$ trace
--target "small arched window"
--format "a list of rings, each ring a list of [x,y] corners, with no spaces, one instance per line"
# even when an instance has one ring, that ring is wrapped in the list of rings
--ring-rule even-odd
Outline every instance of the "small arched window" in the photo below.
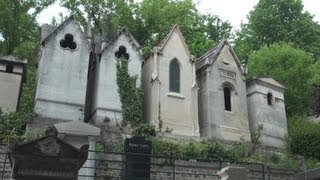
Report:
[[[9,73],[13,73],[13,65],[14,64],[11,63],[7,64],[6,68],[6,72]]]
[[[227,111],[231,111],[231,87],[227,86],[224,86],[223,90],[224,92],[224,98],[225,110]]]
[[[273,95],[270,93],[268,93],[267,96],[267,101],[268,105],[272,106],[273,104]]]
[[[170,84],[169,85],[170,92],[175,92],[180,93],[180,67],[177,59],[175,59],[170,62],[169,77]]]

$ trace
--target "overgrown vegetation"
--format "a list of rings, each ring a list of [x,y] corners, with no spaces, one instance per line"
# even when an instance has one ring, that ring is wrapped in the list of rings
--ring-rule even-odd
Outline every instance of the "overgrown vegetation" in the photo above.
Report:
[[[121,58],[117,63],[117,80],[118,90],[120,98],[122,111],[122,118],[123,118],[122,122],[124,126],[130,125],[134,129],[134,133],[143,136],[155,136],[155,127],[143,121],[143,93],[141,87],[136,87],[137,80],[137,76],[130,76],[128,69],[128,62],[125,58]]]
[[[172,157],[179,159],[184,159],[186,160],[195,159],[199,161],[220,161],[227,161],[231,163],[249,162],[254,163],[262,163],[268,166],[276,168],[298,169],[302,168],[302,163],[299,156],[289,153],[285,151],[280,153],[267,154],[263,152],[258,149],[253,153],[248,153],[252,150],[250,146],[240,142],[229,145],[224,145],[218,140],[214,139],[204,140],[201,142],[192,141],[183,143],[172,140],[164,139],[160,137],[150,137],[149,140],[152,141],[152,154],[157,156]],[[320,167],[319,161],[313,158],[307,158],[305,163],[307,168],[310,169]],[[123,153],[124,145],[124,138],[118,139],[116,152]]]
[[[319,128],[320,130],[320,124],[315,122],[309,121],[304,118],[300,116],[295,116],[288,119],[288,129],[289,133],[288,140],[288,146],[291,152],[297,154],[302,155],[306,157],[313,158],[320,160],[320,133]]]
[[[248,65],[250,77],[257,76],[269,76],[282,83],[287,87],[285,96],[287,109],[289,131],[288,140],[288,148],[290,152],[312,158],[306,161],[308,167],[319,167],[319,150],[320,145],[319,124],[307,121],[302,117],[294,115],[312,114],[312,108],[319,116],[320,102],[319,98],[320,70],[319,52],[320,46],[320,24],[314,21],[309,13],[303,10],[302,1],[298,0],[279,1],[275,0],[260,0],[256,7],[250,12],[247,24],[243,24],[240,31],[236,33],[234,44],[238,55],[244,64]],[[172,25],[178,23],[185,37],[188,45],[192,53],[197,56],[206,51],[223,38],[233,37],[231,33],[231,26],[228,22],[222,21],[217,15],[199,13],[192,0],[145,0],[139,1],[111,0],[107,1],[103,0],[90,1],[82,0],[61,0],[62,5],[75,14],[85,28],[86,20],[85,14],[91,15],[94,35],[103,34],[109,39],[113,38],[118,29],[126,25],[143,47],[146,54],[167,33]],[[27,76],[27,82],[23,86],[23,90],[19,108],[17,112],[5,114],[0,111],[0,141],[6,141],[10,137],[20,138],[24,133],[25,125],[33,116],[33,103],[35,87],[36,69],[36,62],[40,33],[40,28],[36,21],[36,17],[40,12],[55,1],[30,0],[22,1],[0,0],[0,16],[5,18],[0,19],[0,55],[14,55],[21,59],[28,59]],[[174,141],[152,138],[154,147],[152,154],[196,158],[228,159],[234,161],[241,161],[262,162],[276,167],[297,166],[297,158],[291,156],[286,153],[269,156],[257,153],[243,144],[235,144],[224,148],[218,141],[208,140],[201,142],[179,143]],[[148,137],[153,136],[155,132],[154,127],[144,123],[142,117],[142,90],[136,87],[136,77],[130,77],[127,71],[127,62],[118,65],[119,73],[122,99],[124,123],[135,128],[135,133]],[[123,137],[116,146],[117,151],[123,151]],[[314,91],[315,97],[313,105],[311,97]],[[159,129],[163,129],[160,116]]]

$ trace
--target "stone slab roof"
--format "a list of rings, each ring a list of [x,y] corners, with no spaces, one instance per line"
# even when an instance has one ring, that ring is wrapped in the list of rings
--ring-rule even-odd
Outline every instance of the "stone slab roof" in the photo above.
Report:
[[[13,56],[2,56],[1,58],[0,56],[0,61],[6,61],[11,62],[16,64],[20,64],[24,65],[27,64],[27,60],[21,60]]]
[[[214,47],[210,49],[205,53],[198,58],[197,57],[196,64],[196,69],[197,71],[206,67],[209,66],[215,62],[218,57],[224,46],[227,46],[237,65],[241,73],[245,75],[246,74],[239,60],[232,47],[226,39],[223,39],[219,44]]]
[[[281,89],[286,89],[286,87],[277,81],[272,78],[259,78],[255,77],[252,79],[247,81],[247,84],[254,81],[258,81],[266,83],[271,85],[275,87],[277,87]]]
[[[58,132],[64,134],[76,135],[81,136],[99,136],[100,134],[100,128],[98,128],[96,127],[83,122],[77,121],[73,121],[71,122],[62,123],[56,124],[54,125]]]
[[[276,86],[280,87],[285,89],[285,85],[284,87],[283,85],[272,78],[257,78],[261,81],[263,81]]]

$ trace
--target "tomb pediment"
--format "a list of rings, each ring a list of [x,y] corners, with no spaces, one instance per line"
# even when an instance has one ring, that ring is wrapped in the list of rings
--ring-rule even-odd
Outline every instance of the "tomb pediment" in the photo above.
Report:
[[[13,165],[13,169],[12,178],[21,180],[42,179],[69,180],[73,180],[77,179],[78,171],[85,161],[86,161],[88,152],[88,145],[84,146],[79,150],[56,137],[57,134],[52,134],[44,137],[21,145],[15,144],[10,144],[10,160]]]

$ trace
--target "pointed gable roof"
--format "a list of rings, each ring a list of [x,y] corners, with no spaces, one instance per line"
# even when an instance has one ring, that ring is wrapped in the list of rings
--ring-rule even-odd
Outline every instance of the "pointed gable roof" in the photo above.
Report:
[[[43,45],[48,41],[55,35],[60,31],[58,30],[60,30],[72,22],[76,22],[75,23],[79,28],[80,31],[79,31],[81,34],[86,43],[87,43],[88,47],[90,47],[89,44],[89,42],[87,38],[86,37],[85,33],[83,32],[79,23],[74,17],[72,14],[71,16],[66,19],[66,20],[53,30],[52,29],[49,31],[53,31],[46,36],[42,38],[44,39],[41,42],[42,46]]]
[[[197,57],[196,65],[196,69],[199,70],[209,66],[215,62],[223,48],[223,47],[227,46],[237,65],[239,69],[242,74],[246,74],[245,73],[239,59],[238,58],[232,47],[226,39],[223,39],[218,45],[213,48],[212,48],[198,58]]]
[[[183,36],[181,31],[178,25],[176,24],[175,24],[170,31],[160,43],[155,47],[151,53],[155,53],[155,49],[157,49],[157,51],[161,53],[164,48],[170,39],[173,33],[176,32],[177,32],[186,51],[189,57],[190,62],[191,61],[195,60],[194,59],[189,49],[188,50],[188,45],[186,44],[184,36]]]
[[[122,35],[123,35],[128,38],[129,43],[130,43],[135,50],[139,52],[140,56],[141,54],[139,50],[141,47],[141,46],[138,42],[129,31],[126,27],[122,27],[122,28],[117,34],[115,38],[108,42],[108,44],[104,47],[102,49],[100,53],[101,54],[111,45]]]
[[[254,78],[249,81],[249,82],[252,81],[260,81],[274,86],[278,87],[282,89],[286,89],[287,88],[280,83],[272,78],[260,78],[254,77]]]

